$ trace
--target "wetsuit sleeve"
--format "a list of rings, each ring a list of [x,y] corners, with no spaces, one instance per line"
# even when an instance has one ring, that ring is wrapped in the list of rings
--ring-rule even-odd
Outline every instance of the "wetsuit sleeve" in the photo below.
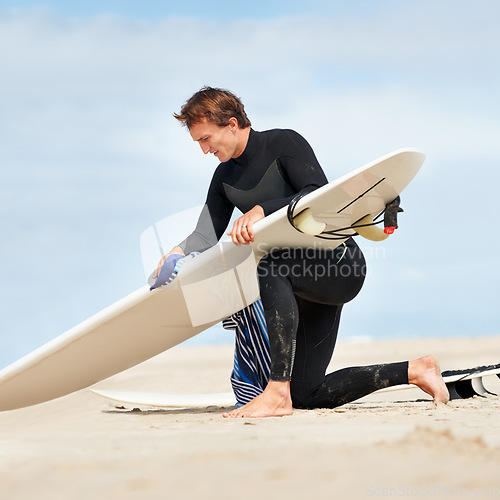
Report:
[[[205,205],[200,214],[195,230],[183,241],[178,246],[183,250],[186,255],[194,251],[203,252],[217,243],[222,236],[231,218],[234,207],[222,193],[221,186],[216,172],[212,180],[209,188]]]
[[[262,207],[266,216],[289,204],[293,197],[300,193],[306,194],[328,183],[326,176],[308,142],[296,132],[289,130],[284,130],[279,139],[279,162],[280,168],[290,186],[294,189],[295,194],[286,198],[276,199],[267,201],[260,204]]]

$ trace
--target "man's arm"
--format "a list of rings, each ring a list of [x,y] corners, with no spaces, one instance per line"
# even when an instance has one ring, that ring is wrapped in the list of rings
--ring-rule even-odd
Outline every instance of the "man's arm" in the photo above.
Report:
[[[157,278],[163,265],[168,257],[173,254],[187,255],[194,251],[202,252],[215,245],[224,233],[232,214],[234,207],[221,193],[216,171],[210,185],[207,195],[206,203],[201,212],[195,229],[190,235],[161,259],[152,277]]]
[[[264,210],[260,205],[257,205],[244,214],[234,222],[232,230],[226,233],[227,235],[231,236],[233,242],[238,246],[242,244],[248,244],[254,241],[254,230],[253,228],[254,224],[265,217]]]
[[[283,130],[279,140],[278,149],[279,164],[286,177],[287,182],[294,189],[295,194],[285,198],[264,201],[261,205],[266,216],[289,204],[293,197],[300,193],[306,194],[328,183],[326,176],[315,155],[310,145],[301,135],[294,131],[290,130]]]

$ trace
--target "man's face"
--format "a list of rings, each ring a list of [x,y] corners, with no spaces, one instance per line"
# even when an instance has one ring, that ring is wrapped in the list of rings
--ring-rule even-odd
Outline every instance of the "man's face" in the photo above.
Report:
[[[235,156],[238,145],[237,135],[234,132],[234,126],[232,125],[221,127],[205,119],[191,126],[189,131],[192,138],[199,143],[202,150],[205,154],[211,153],[218,158],[220,162],[226,162]]]

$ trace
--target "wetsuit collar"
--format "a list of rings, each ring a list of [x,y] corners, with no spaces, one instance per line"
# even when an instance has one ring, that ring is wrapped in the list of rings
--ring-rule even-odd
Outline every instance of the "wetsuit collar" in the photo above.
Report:
[[[244,166],[250,164],[257,150],[257,136],[256,132],[251,128],[247,144],[242,154],[238,157],[233,159],[233,161]]]

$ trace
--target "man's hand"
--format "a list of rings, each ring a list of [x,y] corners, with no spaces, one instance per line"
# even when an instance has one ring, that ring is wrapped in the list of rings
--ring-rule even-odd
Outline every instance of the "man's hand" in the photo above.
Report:
[[[156,270],[154,272],[152,276],[155,280],[157,278],[160,272],[163,265],[168,257],[173,254],[178,254],[185,255],[183,250],[179,247],[176,246],[168,253],[161,259]]]
[[[247,212],[235,221],[232,230],[227,233],[227,235],[231,236],[233,242],[238,246],[242,244],[248,244],[254,241],[254,232],[253,227],[255,223],[265,217],[264,210],[260,205],[257,205]]]

